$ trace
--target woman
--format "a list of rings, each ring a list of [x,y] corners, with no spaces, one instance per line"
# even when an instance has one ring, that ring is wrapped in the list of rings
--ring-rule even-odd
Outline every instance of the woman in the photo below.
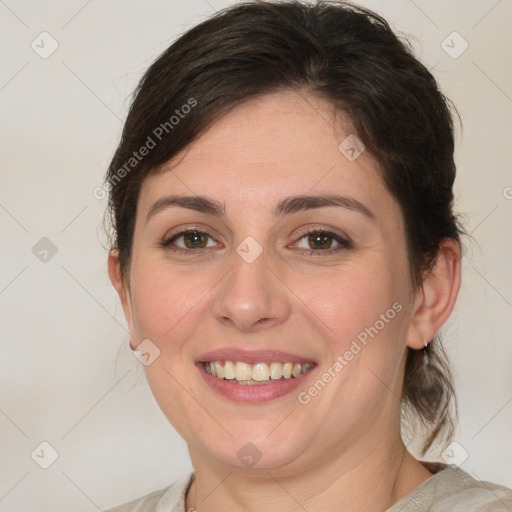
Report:
[[[114,236],[108,262],[110,278],[120,297],[130,331],[131,347],[144,365],[149,385],[164,414],[187,442],[194,472],[167,488],[113,510],[123,511],[305,510],[309,511],[512,510],[512,490],[476,480],[456,466],[420,462],[405,448],[400,426],[425,426],[423,453],[436,442],[450,442],[455,417],[452,382],[437,333],[453,309],[460,283],[460,228],[452,209],[454,172],[452,119],[447,103],[430,73],[394,35],[385,21],[370,11],[340,2],[322,2],[312,7],[296,3],[253,2],[230,7],[187,32],[159,57],[140,82],[107,177]]]

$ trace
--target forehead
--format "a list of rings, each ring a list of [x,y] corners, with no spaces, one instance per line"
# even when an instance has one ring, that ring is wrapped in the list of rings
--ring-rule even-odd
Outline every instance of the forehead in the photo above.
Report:
[[[312,193],[344,193],[364,203],[380,203],[379,208],[393,207],[394,202],[382,182],[377,164],[365,151],[352,162],[339,148],[340,142],[351,135],[348,120],[337,114],[335,124],[334,109],[329,103],[313,96],[293,91],[284,91],[266,95],[240,104],[212,125],[210,129],[164,166],[159,173],[148,176],[143,183],[140,196],[140,211],[147,211],[158,198],[168,193],[209,195],[229,204],[274,203],[284,196]]]

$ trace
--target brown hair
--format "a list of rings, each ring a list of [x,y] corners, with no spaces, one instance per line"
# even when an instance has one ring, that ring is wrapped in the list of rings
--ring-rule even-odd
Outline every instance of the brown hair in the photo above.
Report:
[[[384,183],[400,205],[404,217],[412,283],[420,288],[424,274],[431,269],[442,240],[451,237],[459,242],[462,231],[452,210],[453,195],[452,188],[455,177],[453,125],[448,101],[439,90],[433,76],[414,56],[409,44],[398,39],[384,19],[369,10],[342,1],[320,1],[311,6],[296,1],[280,2],[242,2],[219,12],[182,35],[149,67],[136,89],[119,144],[106,175],[105,186],[109,192],[109,210],[112,226],[112,247],[118,250],[123,278],[128,275],[139,191],[143,180],[199,137],[209,126],[241,102],[282,89],[306,91],[331,103],[336,110],[348,115],[354,132],[380,166]],[[453,434],[457,414],[453,382],[440,339],[436,337],[424,351],[408,349],[402,399],[403,411],[412,411],[429,431],[422,448],[423,455],[443,431],[448,440]]]

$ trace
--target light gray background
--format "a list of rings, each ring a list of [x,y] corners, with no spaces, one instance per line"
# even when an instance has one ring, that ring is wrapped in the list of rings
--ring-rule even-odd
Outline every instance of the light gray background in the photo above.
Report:
[[[107,277],[106,242],[101,225],[105,202],[93,198],[118,141],[132,91],[147,66],[180,33],[231,2],[221,0],[159,1],[83,0],[42,2],[22,0],[0,0],[2,63],[0,77],[0,102],[2,123],[0,208],[2,259],[0,279],[0,306],[2,343],[0,413],[1,444],[0,501],[1,511],[98,511],[165,486],[191,469],[186,447],[153,401],[139,364],[128,349],[128,336],[118,299]],[[455,102],[463,119],[463,132],[457,129],[457,204],[475,241],[469,245],[463,268],[463,283],[456,310],[443,330],[455,372],[461,419],[456,441],[470,454],[461,467],[476,477],[512,487],[512,324],[511,221],[512,217],[511,134],[512,94],[511,81],[511,1],[374,0],[361,3],[384,15],[395,29],[413,35],[419,58],[432,69],[446,95]],[[58,452],[58,459],[47,469],[40,468],[30,454],[45,440]],[[457,59],[449,56],[441,43],[456,30],[470,46]],[[59,251],[45,263],[39,260],[31,250],[42,237],[49,237]],[[45,52],[52,42],[39,35],[45,30],[58,42],[58,49],[45,60],[31,48],[32,42]],[[460,51],[463,41],[452,35],[445,43]],[[50,453],[39,448],[40,461]]]

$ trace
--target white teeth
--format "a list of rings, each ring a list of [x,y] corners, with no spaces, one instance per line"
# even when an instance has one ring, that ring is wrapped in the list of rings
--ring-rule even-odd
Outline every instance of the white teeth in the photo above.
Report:
[[[265,363],[258,363],[253,366],[252,371],[252,380],[259,381],[264,381],[269,380],[270,374],[268,365]]]
[[[226,361],[224,367],[224,378],[227,379],[232,380],[230,379],[235,379],[235,365],[230,361]]]
[[[248,364],[243,362],[237,361],[239,362],[236,362],[235,372],[235,376],[236,380],[240,381],[241,380],[251,380],[252,378],[252,369],[251,365]]]
[[[230,361],[225,361],[223,365],[220,361],[213,361],[204,363],[205,372],[216,378],[230,380],[235,380],[241,384],[246,384],[269,383],[274,380],[296,378],[305,373],[313,366],[312,363],[296,364],[289,362],[284,363],[278,362],[271,362],[270,364],[263,362],[252,365],[241,361],[234,362]]]
[[[271,379],[275,380],[279,379],[283,376],[282,369],[282,364],[277,362],[272,362],[270,366],[270,375]]]
[[[224,369],[219,361],[215,361],[214,364],[215,369],[217,378],[224,378]]]

